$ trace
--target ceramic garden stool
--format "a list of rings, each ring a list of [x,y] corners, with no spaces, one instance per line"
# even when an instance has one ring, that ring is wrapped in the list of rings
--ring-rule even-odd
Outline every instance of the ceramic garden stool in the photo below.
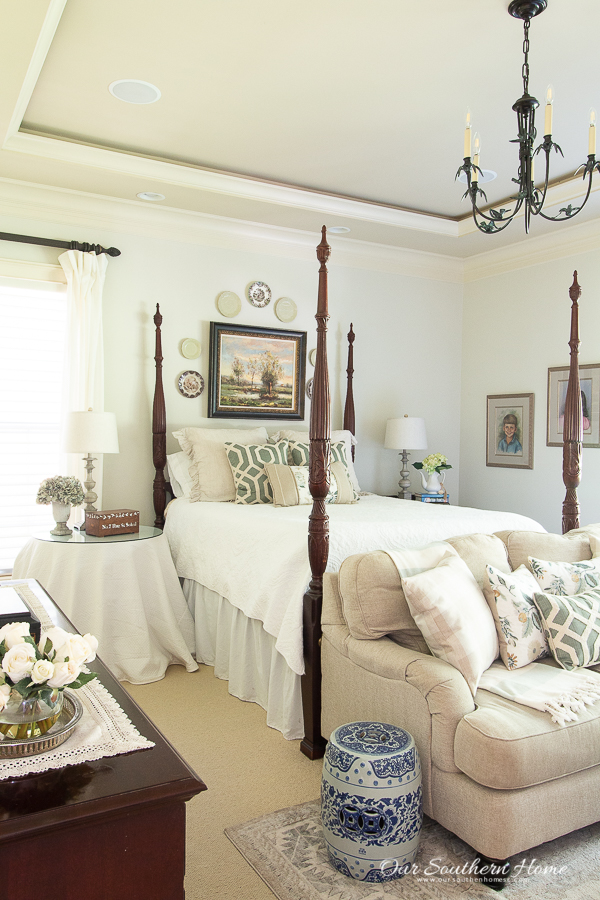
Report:
[[[422,820],[421,766],[413,737],[402,728],[378,722],[355,722],[338,727],[332,734],[326,751],[323,769],[321,798],[323,830],[330,860],[336,869],[348,876],[367,882],[380,882],[403,876],[410,869],[418,849]]]

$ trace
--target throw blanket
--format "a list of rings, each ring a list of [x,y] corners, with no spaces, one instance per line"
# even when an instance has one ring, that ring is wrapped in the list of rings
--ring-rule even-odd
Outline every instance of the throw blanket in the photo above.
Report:
[[[600,673],[586,669],[569,671],[534,662],[518,669],[508,670],[501,661],[496,661],[482,676],[478,687],[518,703],[550,713],[552,721],[562,726],[567,722],[576,720],[580,712],[600,698]]]

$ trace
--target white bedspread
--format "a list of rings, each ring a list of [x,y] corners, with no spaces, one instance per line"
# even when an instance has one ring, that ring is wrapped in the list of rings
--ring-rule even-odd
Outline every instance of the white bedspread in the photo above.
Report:
[[[246,506],[229,503],[191,503],[185,499],[178,499],[169,504],[165,529],[178,575],[196,581],[226,598],[249,618],[261,620],[266,631],[276,638],[276,647],[296,674],[304,672],[302,644],[302,597],[310,579],[307,545],[308,520],[312,506],[276,507],[270,504]],[[379,549],[388,550],[423,546],[432,541],[475,532],[489,533],[506,529],[546,531],[534,520],[516,514],[437,504],[428,504],[368,494],[352,505],[329,505],[330,549],[327,571],[337,571],[345,558],[355,553]]]

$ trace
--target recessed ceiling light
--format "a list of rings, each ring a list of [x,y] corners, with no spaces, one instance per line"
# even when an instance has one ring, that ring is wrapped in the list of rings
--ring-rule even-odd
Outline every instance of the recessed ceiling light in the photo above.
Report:
[[[344,234],[350,232],[351,228],[344,226],[332,226],[327,229],[328,233],[335,234]]]
[[[478,183],[480,184],[490,182],[497,178],[497,173],[491,170],[482,170],[482,174],[479,175]],[[466,173],[464,171],[458,176],[458,181],[465,184],[467,183]]]
[[[157,87],[147,82],[134,79],[123,79],[112,82],[109,86],[110,93],[116,98],[125,102],[136,104],[150,104],[161,98],[161,92]]]
[[[143,191],[145,192],[140,192],[136,195],[139,199],[147,201],[161,201],[165,199],[165,195],[156,192],[148,191]]]

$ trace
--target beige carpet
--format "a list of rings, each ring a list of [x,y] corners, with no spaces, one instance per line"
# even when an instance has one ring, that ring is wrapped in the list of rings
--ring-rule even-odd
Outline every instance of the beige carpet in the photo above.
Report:
[[[490,900],[494,897],[514,900],[600,900],[600,824],[596,825],[514,857],[512,863],[516,870],[500,894],[468,875],[474,856],[472,849],[432,820],[425,819],[413,871],[402,878],[379,884],[367,884],[355,881],[336,871],[329,862],[321,829],[319,800],[273,813],[227,830],[227,835],[280,900],[400,900],[460,900]]]

